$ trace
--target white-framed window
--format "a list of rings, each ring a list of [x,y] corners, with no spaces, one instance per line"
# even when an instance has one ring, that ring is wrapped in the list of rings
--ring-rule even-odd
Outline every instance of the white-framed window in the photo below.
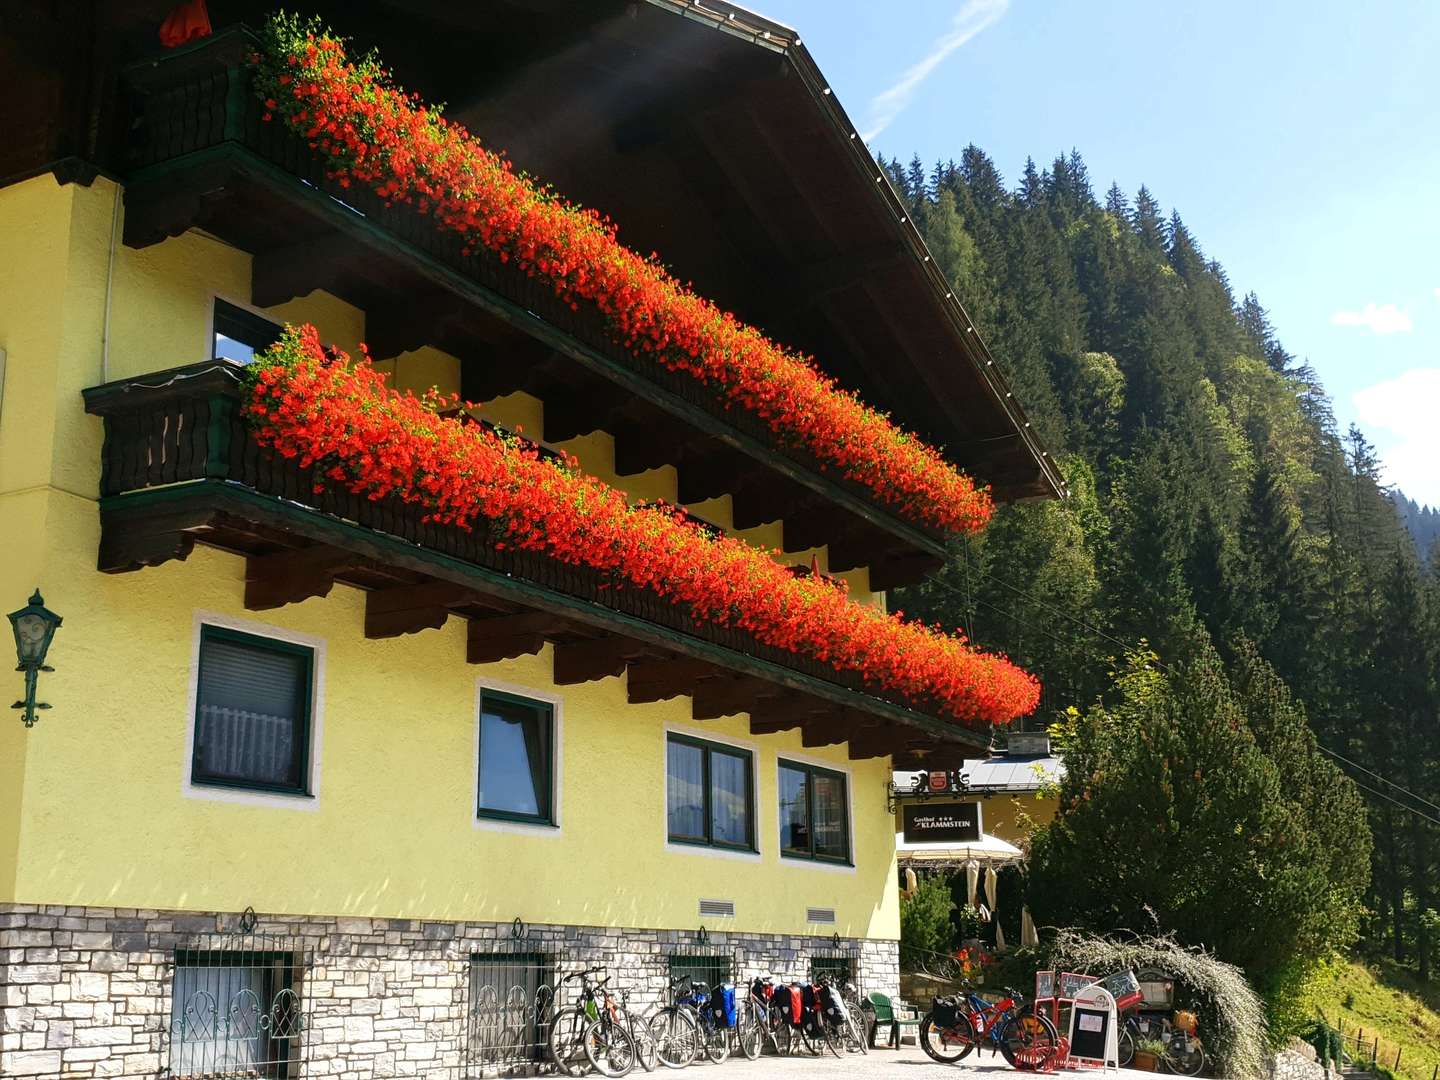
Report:
[[[849,773],[816,763],[781,757],[778,761],[778,792],[781,856],[788,859],[800,859],[848,866],[853,864]]]
[[[474,751],[474,788],[470,814],[476,826],[501,831],[517,831],[558,835],[560,823],[562,761],[562,698],[535,689],[483,679],[477,681],[476,721]]]
[[[185,794],[193,797],[300,808],[314,806],[318,795],[320,737],[323,715],[324,640],[248,620],[212,613],[197,613],[195,621],[183,785]]]

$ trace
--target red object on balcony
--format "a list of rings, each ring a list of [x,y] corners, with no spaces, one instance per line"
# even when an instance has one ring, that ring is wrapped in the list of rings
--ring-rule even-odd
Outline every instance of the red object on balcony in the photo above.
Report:
[[[211,36],[212,28],[205,0],[186,0],[172,9],[160,26],[159,39],[165,48],[176,48],[191,41]]]

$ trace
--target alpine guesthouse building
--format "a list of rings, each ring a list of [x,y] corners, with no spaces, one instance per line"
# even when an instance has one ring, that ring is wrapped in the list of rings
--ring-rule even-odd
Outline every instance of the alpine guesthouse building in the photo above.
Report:
[[[848,587],[847,618],[882,614],[887,592],[941,566],[948,500],[895,496],[902,453],[861,471],[845,458],[867,431],[809,439],[817,414],[764,408],[755,386],[697,377],[647,314],[688,289],[814,361],[807,390],[832,403],[843,390],[941,453],[924,468],[970,477],[996,501],[1057,496],[1061,480],[897,199],[796,32],[718,0],[321,1],[312,13],[345,40],[345,57],[308,53],[303,25],[282,54],[268,4],[237,0],[57,0],[12,6],[0,29],[0,604],[15,614],[21,707],[0,719],[0,1076],[469,1077],[524,1070],[535,1061],[542,999],[571,972],[604,966],[638,1010],[656,1003],[677,971],[711,980],[844,974],[866,991],[897,988],[899,920],[891,768],[948,767],[987,744],[989,725],[1027,707],[985,697],[1028,676],[974,653],[971,689],[944,697],[897,675],[914,646],[857,666],[767,631],[752,594],[712,608],[643,584],[647,544],[629,543],[623,567],[558,552],[559,514],[541,513],[522,543],[504,522],[588,477],[619,493],[662,533],[688,513],[684,544],[743,542],[752,578],[778,560],[810,599]],[[443,519],[429,490],[365,488],[359,478],[412,443],[413,429],[351,442],[345,467],[291,452],[256,422],[254,370],[289,325],[311,327],[309,369],[342,374],[363,343],[390,388],[448,395],[430,419],[525,472],[569,458],[533,491],[511,484],[505,521]],[[619,245],[664,259],[670,284],[598,297],[586,283],[616,256],[606,226],[570,268],[491,235],[511,219],[425,190],[398,162],[431,144],[420,102],[433,102],[515,165],[494,183],[571,225],[541,184],[617,224]],[[364,80],[356,61],[373,45],[407,92],[364,123],[412,122],[376,176],[337,111],[371,99],[301,95],[316,80]],[[347,384],[356,418],[391,391]],[[565,528],[599,529],[582,511]]]

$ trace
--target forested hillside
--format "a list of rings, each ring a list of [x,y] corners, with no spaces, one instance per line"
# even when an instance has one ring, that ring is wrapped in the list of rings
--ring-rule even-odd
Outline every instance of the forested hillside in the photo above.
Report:
[[[945,572],[895,601],[907,611],[959,627],[1037,671],[1046,685],[1043,721],[1100,699],[1125,714],[1124,656],[1144,640],[1162,666],[1202,660],[1190,686],[1236,679],[1216,700],[1242,702],[1260,685],[1257,709],[1296,713],[1364,790],[1375,848],[1361,944],[1416,967],[1425,978],[1440,940],[1434,872],[1440,837],[1427,818],[1440,819],[1440,686],[1440,566],[1424,561],[1381,482],[1375,452],[1358,430],[1340,431],[1314,370],[1289,353],[1256,296],[1235,297],[1222,267],[1175,214],[1143,187],[1131,198],[1115,186],[1098,198],[1079,154],[1064,155],[1042,172],[1031,162],[1012,189],[986,155],[971,145],[959,159],[930,168],[883,161],[1047,445],[1062,462],[1074,495],[1067,501],[1007,507],[982,539],[958,545]],[[1323,842],[1369,851],[1361,814]],[[1293,711],[1283,686],[1268,689],[1266,660],[1304,711]]]
[[[1419,551],[1423,553],[1429,552],[1440,540],[1440,507],[1421,506],[1412,499],[1406,498],[1403,492],[1396,492],[1397,508],[1403,522],[1415,538]]]

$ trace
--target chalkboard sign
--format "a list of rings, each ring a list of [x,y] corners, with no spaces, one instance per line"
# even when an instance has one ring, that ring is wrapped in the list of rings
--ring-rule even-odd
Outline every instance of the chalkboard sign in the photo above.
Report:
[[[1072,1001],[1082,989],[1096,981],[1094,977],[1081,974],[1067,972],[1062,974],[1060,978],[1060,998]]]
[[[1069,1035],[1069,1064],[1082,1063],[1095,1063],[1103,1066],[1118,1065],[1118,1022],[1114,999],[1103,987],[1092,985],[1083,988],[1077,993],[1070,1016]]]
[[[979,803],[957,803],[925,804],[911,804],[903,807],[903,835],[905,842],[977,843],[982,839]]]
[[[1071,1054],[1074,1058],[1104,1061],[1106,1057],[1106,1045],[1109,1032],[1109,1012],[1096,1009],[1087,1009],[1076,1007],[1073,1014],[1071,1045]]]
[[[1036,999],[1048,999],[1054,997],[1055,991],[1055,972],[1051,970],[1042,970],[1036,972],[1035,995]]]

